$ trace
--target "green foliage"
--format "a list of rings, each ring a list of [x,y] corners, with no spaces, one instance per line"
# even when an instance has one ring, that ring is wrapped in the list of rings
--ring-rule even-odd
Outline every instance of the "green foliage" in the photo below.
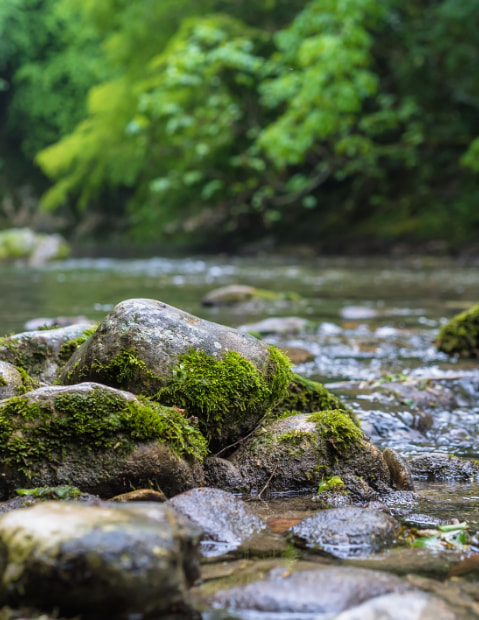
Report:
[[[415,239],[442,238],[457,241],[476,238],[479,227],[479,143],[476,111],[479,106],[477,24],[479,20],[479,4],[449,0],[434,3],[363,0],[260,0],[255,3],[235,3],[225,0],[139,0],[130,3],[113,0],[4,0],[0,7],[0,104],[7,122],[7,160],[18,158],[18,146],[30,161],[40,148],[36,161],[53,183],[41,201],[47,210],[74,204],[81,218],[95,212],[117,222],[127,213],[129,227],[142,239],[171,236],[176,242],[203,234],[211,247],[211,229],[239,240],[273,230],[279,238],[308,241],[357,235]]]
[[[335,491],[343,489],[345,485],[343,481],[339,476],[335,475],[336,476],[326,477],[321,480],[318,487],[317,494],[320,494],[329,491],[333,490]]]
[[[79,498],[82,493],[77,487],[73,487],[66,485],[54,487],[43,486],[45,487],[38,487],[30,489],[16,489],[16,495],[32,497],[42,500],[74,500]]]
[[[451,355],[458,355],[461,357],[479,357],[479,305],[477,305],[458,315],[446,324],[442,326],[436,339],[435,343],[439,350]]]
[[[60,394],[55,397],[53,406],[45,402],[41,404],[32,402],[26,397],[16,397],[4,401],[0,407],[0,460],[4,465],[16,467],[28,476],[41,463],[55,464],[65,458],[71,449],[86,451],[112,449],[120,455],[128,454],[138,442],[155,440],[166,443],[176,454],[195,457],[201,460],[206,455],[206,441],[199,431],[177,409],[164,407],[149,401],[129,402],[120,396],[112,394],[100,388],[88,393],[70,393]]]

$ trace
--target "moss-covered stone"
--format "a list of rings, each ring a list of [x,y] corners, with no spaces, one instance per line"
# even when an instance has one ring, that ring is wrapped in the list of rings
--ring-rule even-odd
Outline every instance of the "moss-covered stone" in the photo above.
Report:
[[[479,357],[479,304],[456,316],[441,328],[435,342],[438,349],[448,354],[468,358],[475,358]]]
[[[234,351],[227,352],[222,359],[217,360],[203,352],[192,350],[180,357],[166,386],[159,391],[155,398],[165,404],[184,407],[189,414],[198,417],[202,431],[212,442],[213,447],[220,447],[225,441],[232,441],[240,437],[242,433],[250,431],[269,410],[284,399],[292,375],[288,359],[274,347],[270,347],[270,361],[266,372],[261,372],[250,362]]]
[[[90,389],[62,391],[50,398],[34,398],[35,392],[23,397],[11,398],[0,404],[0,460],[3,469],[14,468],[30,478],[46,464],[53,467],[64,459],[73,450],[84,454],[111,449],[120,456],[130,454],[138,443],[153,441],[164,443],[178,456],[185,455],[201,460],[206,455],[206,442],[200,431],[175,408],[167,408],[146,400],[141,401],[134,398],[126,399],[122,394],[101,386],[95,386]]]
[[[96,327],[92,327],[87,329],[80,335],[75,338],[72,338],[65,341],[61,346],[58,353],[58,357],[61,365],[66,363],[78,348],[82,344],[96,331]]]

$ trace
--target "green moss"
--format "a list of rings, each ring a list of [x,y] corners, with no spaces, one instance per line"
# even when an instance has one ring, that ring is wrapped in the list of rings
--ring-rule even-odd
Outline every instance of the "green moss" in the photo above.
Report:
[[[351,452],[353,448],[361,442],[362,438],[362,434],[351,418],[348,413],[342,410],[330,410],[317,412],[308,416],[308,420],[315,423],[318,434],[329,443],[338,455],[344,456]]]
[[[96,331],[97,327],[91,327],[93,328],[86,329],[81,335],[76,338],[70,339],[66,341],[61,345],[58,356],[61,365],[64,365],[70,358],[77,349],[82,344]]]
[[[71,500],[78,499],[83,493],[76,487],[65,485],[61,486],[53,487],[43,486],[45,487],[38,487],[30,489],[15,489],[18,496],[28,496],[43,500]]]
[[[458,355],[461,357],[479,357],[479,304],[456,316],[448,323],[441,328],[435,342],[436,345],[439,350],[451,355]]]
[[[348,414],[359,427],[359,424],[353,412],[348,409],[340,399],[328,391],[321,383],[310,380],[294,373],[287,390],[287,395],[280,404],[279,412],[283,415],[290,416],[293,412],[306,413],[310,413],[323,410],[340,409],[348,413]]]
[[[9,385],[8,384],[7,380],[1,375],[0,376],[0,387],[5,386]]]
[[[197,428],[188,421],[177,409],[164,407],[150,401],[128,402],[119,395],[112,394],[99,387],[88,393],[72,393],[58,394],[54,400],[54,405],[33,403],[26,397],[17,397],[7,400],[0,408],[0,460],[3,464],[15,466],[29,476],[30,468],[39,463],[53,464],[64,459],[72,446],[85,451],[112,448],[120,454],[128,454],[135,446],[136,442],[156,440],[166,443],[177,455],[186,455],[201,459],[206,455],[206,441]]]
[[[16,388],[16,393],[19,395],[27,393],[40,387],[40,382],[29,375],[27,371],[21,366],[15,367],[21,376],[22,384]]]
[[[289,431],[279,435],[278,440],[279,443],[285,443],[289,445],[300,445],[305,438],[310,440],[311,432],[303,431],[296,429]]]
[[[227,413],[235,412],[239,416],[258,411],[258,419],[284,398],[292,374],[288,359],[274,347],[270,347],[270,360],[266,371],[262,372],[255,367],[253,363],[233,351],[227,352],[219,361],[202,351],[191,350],[180,357],[166,386],[159,391],[155,398],[162,403],[184,407],[190,415],[198,416],[204,433],[209,437],[220,431]]]
[[[44,368],[49,352],[47,345],[43,343],[38,344],[37,346],[30,349],[29,344],[32,338],[26,337],[21,339],[13,338],[4,338],[0,339],[0,347],[4,349],[2,353],[2,358],[28,374],[36,374]]]

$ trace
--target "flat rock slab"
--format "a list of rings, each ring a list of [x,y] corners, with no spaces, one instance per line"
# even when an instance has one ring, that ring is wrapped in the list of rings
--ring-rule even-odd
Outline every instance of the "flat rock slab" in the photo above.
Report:
[[[365,509],[351,506],[320,511],[296,525],[289,530],[295,543],[299,546],[320,551],[324,551],[337,557],[346,558],[354,555],[365,554],[377,551],[386,545],[392,543],[400,528],[400,523],[384,512],[373,509]]]
[[[72,502],[47,502],[0,516],[0,549],[2,585],[0,603],[18,606],[25,603],[49,612],[55,608],[67,615],[90,614],[99,617],[128,618],[133,614],[160,613],[189,608],[187,588],[198,575],[198,546],[200,530],[171,507],[155,504],[153,513],[147,504],[132,505],[132,509],[89,507]]]
[[[408,592],[400,594],[387,594],[368,601],[354,608],[341,613],[333,620],[454,620],[458,617],[445,602],[434,596],[421,592]]]
[[[236,618],[264,617],[281,619],[288,618],[314,618],[314,614],[328,614],[328,618],[372,598],[391,593],[403,593],[412,589],[410,585],[393,575],[377,571],[347,567],[329,567],[316,570],[302,571],[290,575],[288,571],[281,569],[274,571],[270,579],[223,591],[205,599],[206,606],[218,610],[227,610]],[[266,615],[257,615],[253,612],[261,612]]]
[[[267,532],[267,526],[252,510],[246,503],[231,493],[213,488],[200,488],[187,491],[170,499],[167,503],[186,516],[203,530],[202,551],[205,556],[210,557],[227,553]]]

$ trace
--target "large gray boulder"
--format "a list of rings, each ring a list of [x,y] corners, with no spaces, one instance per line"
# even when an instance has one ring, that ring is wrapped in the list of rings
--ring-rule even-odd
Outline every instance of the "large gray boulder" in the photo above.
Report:
[[[133,394],[97,384],[85,383],[72,386],[54,386],[37,389],[22,396],[0,401],[0,500],[12,496],[17,487],[72,485],[84,491],[108,497],[136,488],[155,487],[171,495],[202,484],[204,480],[201,462],[206,452],[206,441],[197,428],[176,409],[161,406],[145,400],[139,401]]]
[[[286,358],[275,348],[235,329],[198,318],[161,302],[148,299],[132,299],[119,303],[99,326],[95,333],[73,355],[62,372],[61,381],[65,384],[73,384],[82,381],[94,381],[147,396],[166,404],[186,409],[186,415],[197,417],[203,433],[210,439],[213,450],[234,442],[252,430],[269,409],[284,397],[292,375]]]
[[[188,588],[198,576],[198,549],[200,530],[169,506],[142,504],[125,508],[92,507],[72,502],[47,502],[33,507],[15,511],[0,516],[0,604],[19,606],[27,604],[46,611],[57,609],[68,616],[82,614],[86,616],[123,618],[140,617],[145,614],[161,615],[171,611],[185,611],[189,609]]]

